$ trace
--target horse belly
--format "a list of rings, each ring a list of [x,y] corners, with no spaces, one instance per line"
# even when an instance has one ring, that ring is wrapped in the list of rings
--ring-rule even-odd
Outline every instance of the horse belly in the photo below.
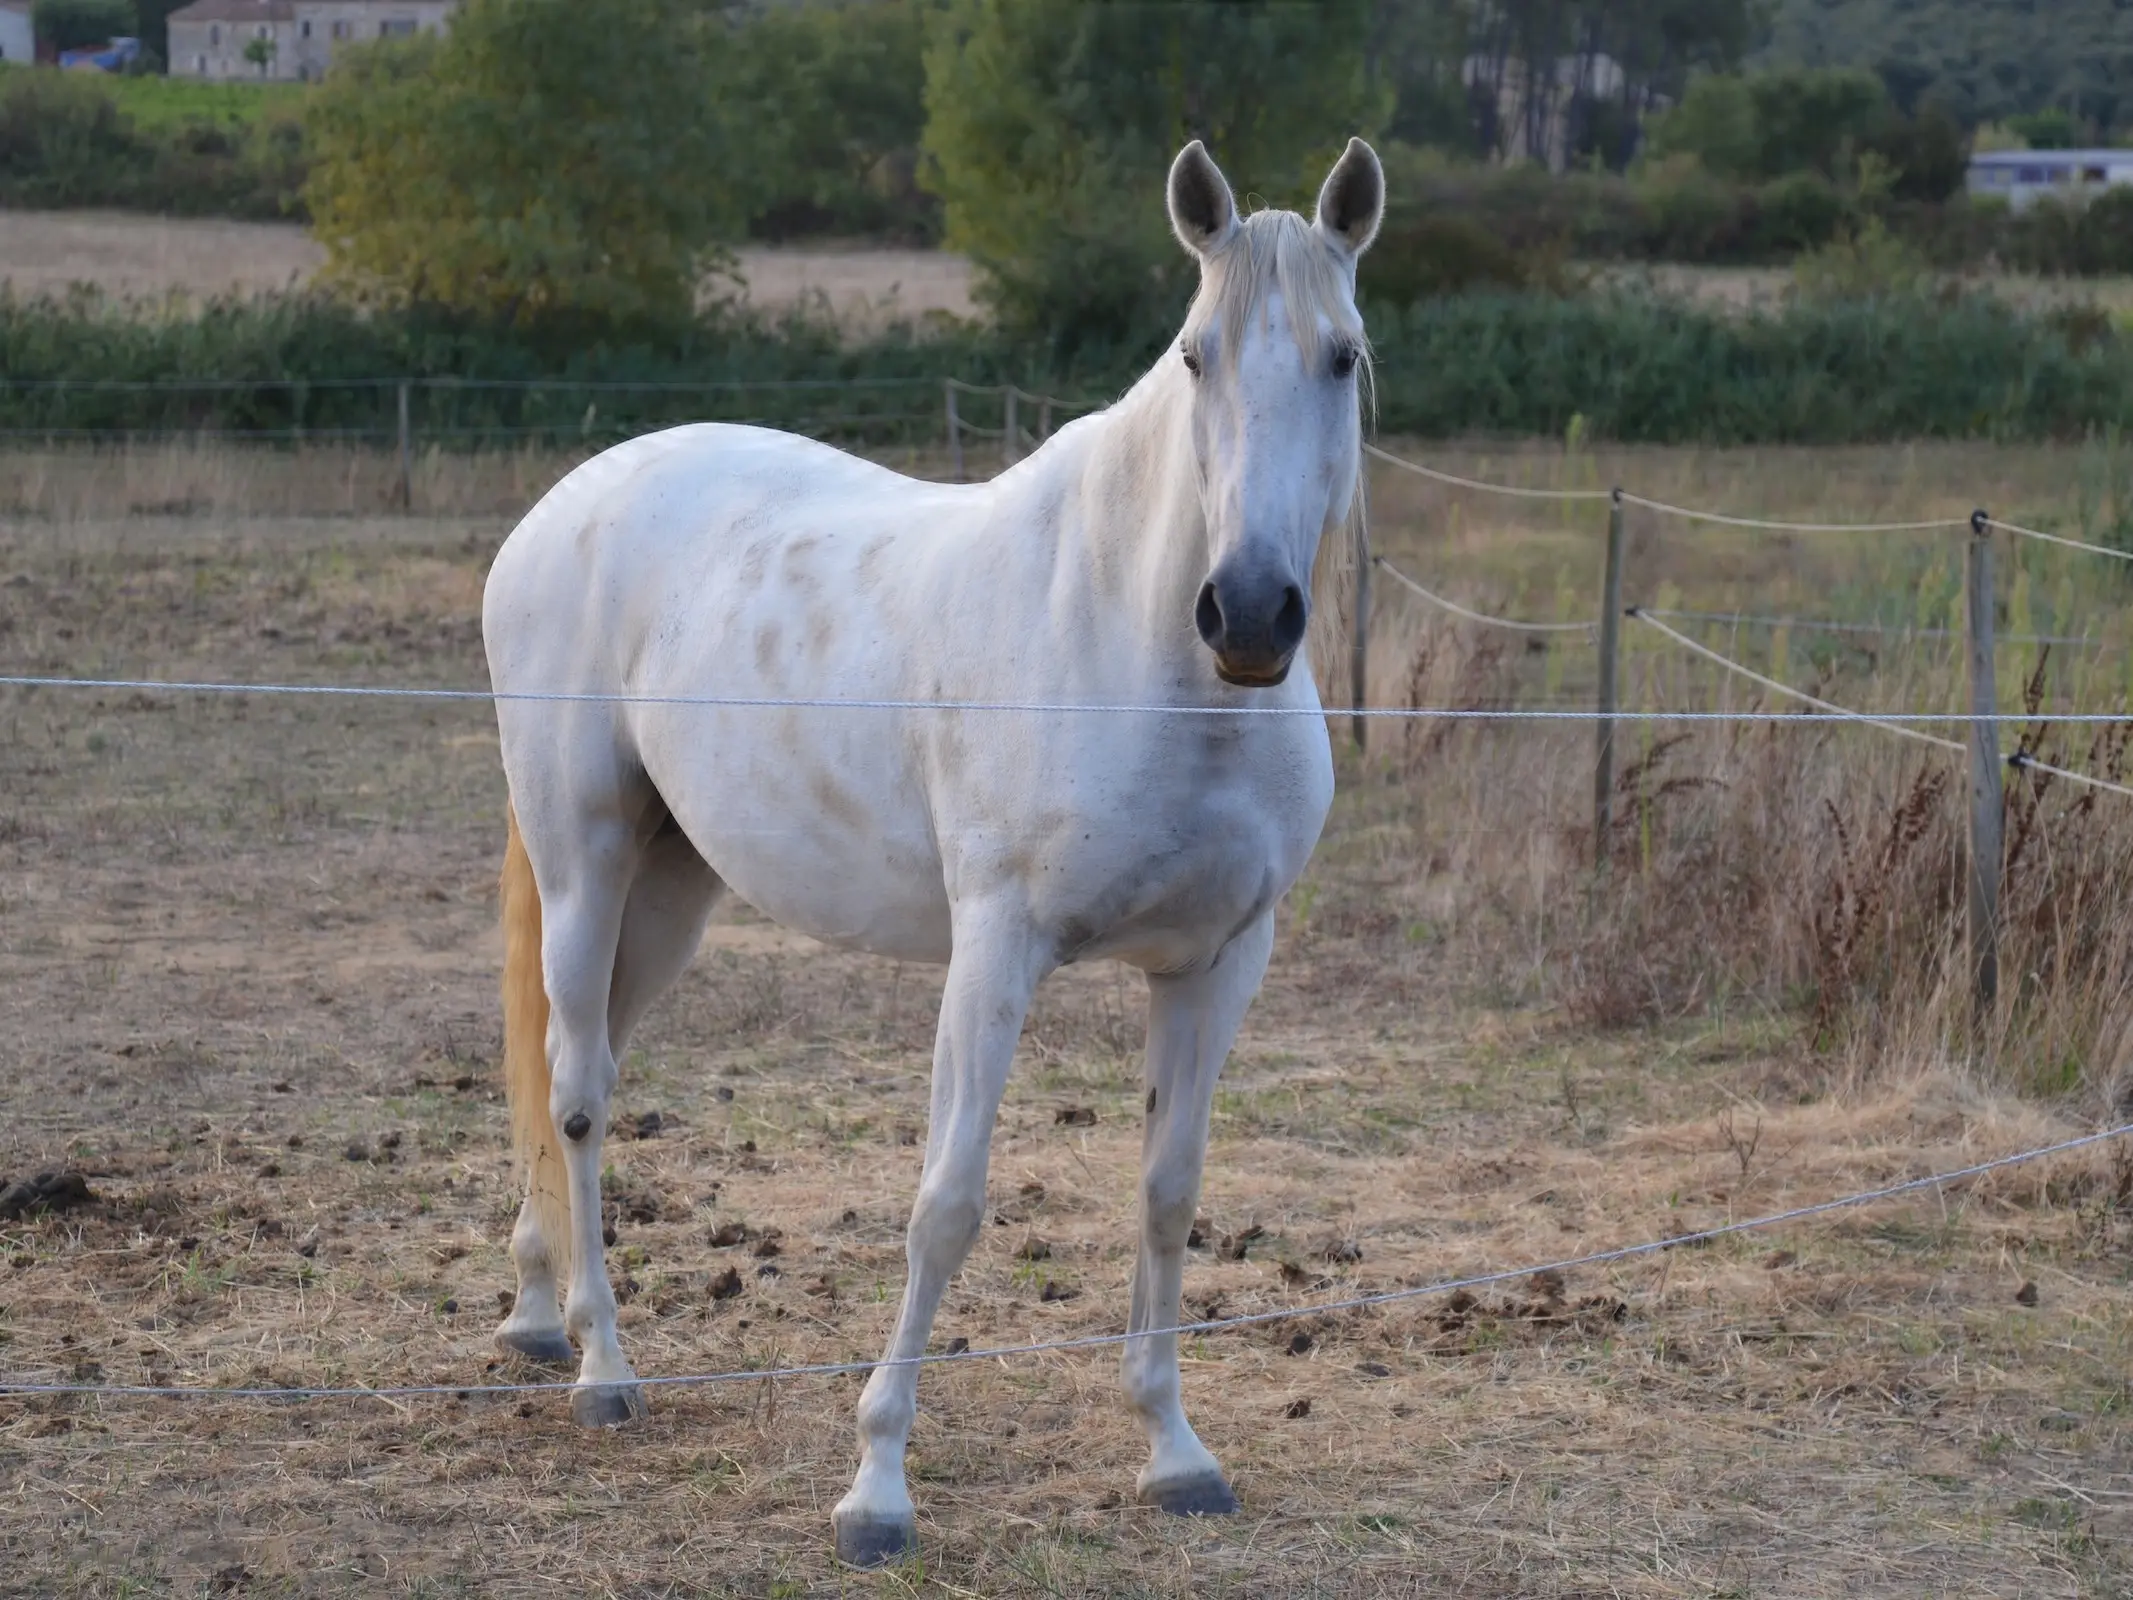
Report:
[[[834,945],[903,960],[945,963],[950,953],[950,915],[942,868],[922,806],[909,803],[912,787],[902,773],[875,765],[854,769],[785,743],[772,759],[745,759],[755,742],[735,739],[718,754],[690,764],[686,776],[654,772],[670,811],[713,870],[733,892],[773,922]]]

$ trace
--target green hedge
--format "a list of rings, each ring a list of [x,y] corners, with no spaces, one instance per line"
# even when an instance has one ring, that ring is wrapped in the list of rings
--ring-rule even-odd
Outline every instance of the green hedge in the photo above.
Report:
[[[326,298],[298,296],[219,302],[190,315],[155,314],[94,299],[0,301],[0,428],[19,433],[177,429],[392,431],[397,378],[429,379],[411,395],[424,436],[473,444],[534,433],[601,439],[690,418],[743,418],[857,442],[940,438],[940,380],[949,376],[1092,397],[1115,393],[1167,344],[1170,328],[1150,328],[1139,345],[1059,371],[978,328],[922,337],[900,333],[852,347],[809,323],[708,322],[635,336],[511,337],[438,317],[364,315]],[[2095,317],[2029,315],[1987,298],[1790,305],[1778,310],[1734,315],[1652,297],[1485,292],[1372,311],[1379,425],[1388,434],[1560,436],[1577,417],[1590,436],[1647,442],[1828,443],[1926,437],[2067,437],[2133,425],[2133,334]],[[972,420],[997,421],[972,401]]]
[[[191,112],[183,95],[143,95],[129,87],[137,81],[41,68],[0,68],[0,207],[110,207],[179,215],[271,219],[301,215],[300,189],[304,174],[300,106],[288,98],[261,101],[256,115],[238,118],[202,95]],[[143,122],[128,107],[146,102],[155,114]]]

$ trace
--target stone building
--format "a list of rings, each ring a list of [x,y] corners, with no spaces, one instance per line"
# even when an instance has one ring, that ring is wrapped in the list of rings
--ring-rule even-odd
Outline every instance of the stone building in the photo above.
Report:
[[[196,0],[169,15],[169,73],[175,77],[262,81],[314,81],[322,76],[337,49],[353,42],[442,30],[458,0]]]

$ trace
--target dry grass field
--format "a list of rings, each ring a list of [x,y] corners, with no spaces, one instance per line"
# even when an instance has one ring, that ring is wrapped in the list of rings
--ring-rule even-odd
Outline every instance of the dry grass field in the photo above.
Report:
[[[0,281],[25,294],[62,293],[77,284],[89,284],[115,295],[154,298],[175,294],[190,298],[285,289],[309,280],[323,263],[324,252],[301,225],[151,217],[128,213],[0,211]],[[766,312],[820,308],[850,327],[869,330],[891,321],[972,314],[970,271],[966,260],[947,251],[822,247],[751,247],[738,252],[741,298]],[[718,279],[710,291],[723,297],[736,289],[731,280]]]
[[[925,1559],[879,1576],[837,1571],[826,1530],[853,1463],[854,1378],[660,1389],[635,1428],[579,1433],[557,1395],[276,1403],[0,1398],[0,1592],[8,1595],[2121,1596],[2133,1591],[2133,1151],[2103,1147],[1877,1207],[1551,1279],[1204,1337],[1187,1351],[1187,1408],[1239,1484],[1242,1517],[1172,1522],[1131,1504],[1141,1447],[1103,1350],[927,1372],[912,1456]],[[1378,726],[1366,758],[1341,741],[1342,795],[1218,1099],[1189,1309],[1220,1316],[1543,1262],[1852,1192],[2092,1129],[2127,1089],[2104,1033],[2127,1022],[2123,929],[2049,873],[2040,921],[2094,922],[2101,956],[2023,925],[2011,969],[2041,974],[1973,1059],[1946,1045],[1941,1002],[1876,976],[1922,948],[1873,925],[1854,964],[1823,976],[1882,1003],[1821,1038],[1794,974],[1818,970],[1813,917],[1837,852],[1823,807],[1870,853],[1930,760],[1863,729],[1630,730],[1625,832],[1603,887],[1588,873],[1589,728]],[[0,1225],[0,1375],[113,1383],[469,1385],[540,1376],[492,1357],[514,1199],[498,1085],[493,892],[503,800],[491,717],[482,705],[0,690],[0,1021],[9,1085],[0,1178],[66,1167],[88,1176],[93,1204]],[[866,1358],[886,1337],[917,1169],[938,974],[820,950],[734,908],[626,1063],[608,1181],[625,1340],[646,1376]],[[371,456],[176,451],[0,456],[0,671],[478,686],[481,576],[511,518],[565,463],[545,456],[431,460],[410,518],[384,510],[391,463]],[[1138,1152],[1139,980],[1099,968],[1060,974],[1034,1010],[993,1151],[993,1225],[945,1302],[936,1349],[1105,1332],[1124,1321]],[[1630,481],[1656,497],[1779,514],[1964,513],[1974,504],[2078,526],[2092,454],[1979,446],[1847,452],[1438,450],[1446,466],[1533,483]],[[1631,599],[1696,606],[1945,620],[1947,543],[1754,537],[1637,522]],[[1490,506],[1381,470],[1375,492],[1379,548],[1466,601],[1534,616],[1586,615],[1599,551],[1592,511]],[[1579,702],[1590,668],[1430,620],[1381,586],[1374,698],[1458,704]],[[2126,695],[2124,591],[2053,554],[2008,576],[2010,616],[2101,641],[2039,694],[2116,707]],[[1939,657],[1872,657],[1796,637],[1733,646],[1858,704],[1949,691]],[[2059,796],[2041,832],[2114,893],[2131,827]],[[1749,705],[1713,675],[1640,643],[1629,674],[1637,703]]]

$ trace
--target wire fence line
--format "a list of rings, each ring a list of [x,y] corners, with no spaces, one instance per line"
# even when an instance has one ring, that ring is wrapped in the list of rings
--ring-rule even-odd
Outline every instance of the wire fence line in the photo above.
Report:
[[[1812,533],[1883,533],[1948,530],[1969,527],[1971,518],[1945,518],[1875,523],[1812,522],[1738,516],[1712,510],[1684,507],[1621,491],[1621,501],[1656,513],[1690,520],[1755,530]]]
[[[1550,623],[1523,621],[1499,617],[1470,609],[1426,588],[1383,556],[1373,556],[1373,563],[1418,596],[1451,614],[1487,626],[1533,634],[1556,634],[1579,633],[1591,637],[1597,625],[1591,622],[1564,622]]]
[[[1821,711],[1832,713],[1906,737],[1960,753],[1967,748],[1961,742],[1934,735],[1897,721],[1885,721],[1870,714],[1853,711],[1783,683],[1731,659],[1701,644],[1637,607],[1630,607],[1626,614],[1662,634],[1676,644],[1764,688],[1809,705]]]
[[[482,688],[78,677],[0,673],[0,688],[248,696],[277,696],[488,703],[599,704],[737,709],[805,709],[843,711],[1339,719],[1354,714],[1386,720],[1591,723],[1596,722],[1803,724],[1876,721],[1927,726],[2022,725],[2044,720],[2063,725],[2133,726],[2133,711],[2035,716],[2028,713],[1895,712],[1867,715],[1837,707],[1824,711],[1643,709],[1603,712],[1587,707],[1532,707],[1372,706],[1357,712],[1339,706],[1285,706],[1011,700],[953,700],[657,694],[593,691],[504,691]]]
[[[1631,608],[1628,614],[1664,634],[1676,644],[1763,687],[1825,711],[1843,713],[1845,717],[1960,754],[1969,752],[1965,743],[1923,732],[1901,720],[1848,710],[1747,667],[1665,625],[1641,608]],[[2074,783],[2133,798],[2133,787],[2038,760],[2019,750],[2006,757],[2007,766],[2042,772]],[[2028,722],[2047,722],[2063,720],[2044,714],[2023,714]]]
[[[1960,630],[1908,624],[1843,621],[1784,615],[1642,607],[1644,616],[1723,625],[1910,638],[1950,639],[1966,637]],[[2016,634],[1996,633],[1996,641],[2003,644],[2051,645],[2078,648],[2096,647],[2103,642],[2091,636],[2020,633]]]
[[[1983,525],[2015,536],[2054,544],[2123,561],[2133,561],[2133,549],[2123,549],[2080,540],[2011,523],[1981,514]]]
[[[1549,489],[1501,484],[1457,475],[1395,455],[1374,444],[1365,442],[1363,449],[1369,456],[1420,477],[1449,485],[1503,496],[1560,502],[1604,502],[1613,498],[1614,491],[1599,489]]]
[[[869,1374],[879,1368],[938,1366],[1112,1347],[1152,1338],[1199,1336],[1293,1320],[1370,1309],[1463,1290],[1617,1263],[1673,1249],[1697,1246],[1927,1190],[1937,1190],[1997,1171],[2109,1142],[2133,1132],[2132,1121],[2013,1154],[1785,1210],[1572,1257],[1333,1300],[1166,1326],[888,1359],[640,1377],[632,1381],[642,1387],[677,1387]],[[0,1396],[196,1399],[301,1400],[496,1395],[560,1391],[579,1387],[569,1379],[506,1384],[438,1384],[338,1387],[228,1387],[48,1383],[0,1378]]]
[[[2007,765],[2022,771],[2040,772],[2078,784],[2133,798],[2133,786],[2085,774],[2041,761],[2026,752],[2018,751],[2007,756]]]

